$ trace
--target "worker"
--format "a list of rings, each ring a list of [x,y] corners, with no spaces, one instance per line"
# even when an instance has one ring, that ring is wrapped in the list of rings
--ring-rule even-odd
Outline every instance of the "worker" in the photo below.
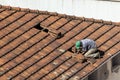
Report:
[[[82,53],[85,57],[86,58],[96,58],[100,56],[100,54],[97,49],[97,47],[95,41],[94,41],[90,39],[82,39],[84,40],[80,40],[75,43],[75,53]]]

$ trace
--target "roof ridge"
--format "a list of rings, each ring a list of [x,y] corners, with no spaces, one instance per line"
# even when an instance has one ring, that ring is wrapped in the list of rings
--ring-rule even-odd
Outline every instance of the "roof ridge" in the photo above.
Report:
[[[10,10],[14,10],[18,11],[27,12],[33,13],[40,14],[48,15],[57,16],[70,19],[79,20],[91,22],[101,23],[105,25],[114,25],[118,27],[119,26],[120,28],[120,22],[118,22],[106,21],[101,19],[87,18],[83,17],[79,17],[72,15],[61,14],[56,12],[51,12],[45,11],[35,10],[27,8],[14,7],[8,6],[0,5],[0,8],[2,8]]]

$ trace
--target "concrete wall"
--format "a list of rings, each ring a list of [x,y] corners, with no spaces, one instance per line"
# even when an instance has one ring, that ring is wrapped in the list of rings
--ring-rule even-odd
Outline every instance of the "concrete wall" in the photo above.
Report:
[[[110,73],[108,79],[106,80],[120,80],[120,54],[119,54],[116,56],[112,59],[110,59],[112,60],[107,63],[109,72]],[[112,62],[113,62],[113,63],[112,64]],[[114,65],[114,66],[113,67],[113,65]]]
[[[66,14],[79,16],[83,16],[88,18],[92,18],[101,19],[115,21],[119,22],[120,20],[119,16],[120,14],[120,2],[112,2],[108,0],[0,0],[0,4],[7,5],[16,6],[16,7],[20,6],[18,7],[29,8],[33,9],[46,10],[52,12],[64,13]]]
[[[98,69],[87,77],[85,80],[120,80],[120,53],[108,61],[105,63],[107,64],[105,64]]]
[[[109,74],[108,67],[107,69],[107,64],[104,64],[104,65],[94,72],[90,75],[88,76],[88,80],[106,80],[108,78]]]
[[[97,70],[84,79],[85,80],[120,80],[120,65],[117,65],[116,69],[115,66],[113,69],[112,63],[112,59],[110,60],[105,64],[102,66]],[[119,53],[119,55],[120,55],[120,54]],[[119,62],[119,64],[120,64],[120,63]]]
[[[109,78],[106,80],[120,80],[120,67],[117,73],[115,73],[115,72],[109,75]]]

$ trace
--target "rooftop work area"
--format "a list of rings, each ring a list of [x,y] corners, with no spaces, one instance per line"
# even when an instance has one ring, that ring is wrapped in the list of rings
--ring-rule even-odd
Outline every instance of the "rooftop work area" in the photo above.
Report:
[[[44,11],[33,10],[29,9],[15,7],[5,6],[0,6],[0,79],[3,80],[23,80],[27,79],[32,80],[67,80],[67,79],[72,80],[78,80],[83,78],[93,71],[103,63],[110,58],[116,54],[120,52],[120,48],[119,50],[120,44],[120,23],[117,23],[109,21],[105,21],[97,19],[88,18],[72,16],[61,14]],[[96,43],[98,47],[98,49],[104,51],[105,54],[104,54],[103,58],[97,59],[97,62],[92,65],[91,66],[88,62],[82,64],[73,59],[72,58],[72,54],[69,50],[74,44],[77,40],[84,39],[84,38],[88,38],[92,39],[97,42]],[[62,36],[58,35],[60,34],[64,35]]]

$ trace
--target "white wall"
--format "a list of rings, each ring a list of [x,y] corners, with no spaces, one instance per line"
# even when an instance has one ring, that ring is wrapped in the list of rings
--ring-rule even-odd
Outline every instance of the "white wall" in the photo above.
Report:
[[[112,68],[111,63],[112,65],[111,61],[108,61],[107,65],[108,67],[109,72],[109,76],[107,80],[120,80],[120,67],[117,71],[119,72],[112,72],[111,69]]]
[[[106,80],[120,80],[120,68],[118,72],[119,73],[115,73],[115,72],[110,75],[109,74],[109,78]]]
[[[119,68],[114,68],[114,72],[113,73],[112,60],[109,60],[107,64],[107,66],[109,71],[109,76],[107,80],[120,80],[120,65],[118,66]],[[115,57],[116,59],[119,60],[120,57],[120,54],[119,55],[117,55],[117,57]],[[118,56],[119,56],[119,57]],[[119,63],[120,64],[120,63]],[[116,70],[115,70],[116,69]]]
[[[79,16],[83,16],[89,18],[93,18],[100,19],[109,20],[113,21],[120,22],[120,18],[119,17],[120,13],[119,9],[120,11],[120,2],[111,2],[104,0],[103,1],[99,0],[0,0],[0,4],[5,5],[9,5],[18,7],[29,8],[33,9],[46,10],[52,12],[64,13],[66,14]]]
[[[85,80],[120,80],[120,70],[120,66],[118,66],[119,68],[114,68],[114,72],[113,70],[112,63],[111,61],[113,61],[111,59],[108,61],[98,69],[87,77],[88,78],[82,79]]]

